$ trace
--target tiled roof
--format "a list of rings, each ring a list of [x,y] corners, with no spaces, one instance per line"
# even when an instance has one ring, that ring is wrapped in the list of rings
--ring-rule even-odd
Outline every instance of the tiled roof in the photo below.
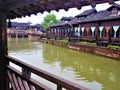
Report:
[[[74,25],[72,24],[77,24],[78,22],[78,18],[76,16],[75,18],[68,22],[68,23]]]
[[[29,28],[27,27],[35,28],[40,29],[38,28],[43,28],[41,24],[32,25],[29,23],[24,23],[12,22],[11,25],[12,23],[12,27],[11,28],[15,27],[14,28],[16,27],[21,28]]]
[[[22,23],[12,22],[12,24],[11,22],[12,26],[19,26],[17,27],[22,26],[24,27],[25,26],[30,26],[30,24],[28,23]]]
[[[91,10],[87,10],[82,13],[75,16],[76,17],[80,17],[87,16],[93,13],[97,13],[98,12],[94,9],[89,9]]]
[[[66,25],[67,24],[72,24],[73,25],[78,23],[91,22],[101,21],[115,19],[120,19],[120,15],[113,16],[109,15],[111,14],[111,11],[108,9],[115,7],[120,8],[120,5],[116,4],[113,4],[111,7],[106,10],[103,10],[98,12],[94,9],[87,10],[82,13],[78,15],[70,21],[66,22],[62,21],[58,23],[51,27]],[[86,16],[82,18],[78,18],[78,16],[84,16],[85,14]]]
[[[83,20],[78,20],[78,23],[89,22],[103,21],[106,20],[116,19],[116,18],[120,19],[120,15],[112,16],[111,16],[109,11],[105,10],[101,11],[100,11],[94,15],[89,17],[90,18],[87,18]]]
[[[118,8],[120,11],[120,5],[115,3],[114,4],[106,10],[111,11],[112,8]]]
[[[61,21],[59,22],[54,25],[50,26],[50,28],[55,27],[61,26],[65,24],[65,21]]]
[[[61,20],[64,21],[70,21],[74,18],[72,17],[62,17]]]
[[[110,12],[106,10],[102,10],[104,11],[99,11],[99,12],[91,16],[90,15],[88,19],[87,17],[84,21],[92,21],[101,20],[105,18],[110,16]]]
[[[116,7],[116,8],[120,9],[120,5],[116,4],[114,4],[106,10],[100,11],[96,13],[89,15],[87,18],[81,19],[78,20],[79,23],[88,22],[95,21],[93,22],[97,21],[101,21],[105,20],[116,19],[116,18],[120,19],[120,15],[111,16],[111,14],[110,16],[112,8]]]

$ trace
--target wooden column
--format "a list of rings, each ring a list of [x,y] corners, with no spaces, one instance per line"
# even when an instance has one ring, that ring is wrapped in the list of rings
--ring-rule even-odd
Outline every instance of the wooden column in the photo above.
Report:
[[[120,28],[119,30],[119,39],[120,37]]]
[[[6,65],[7,63],[5,59],[5,55],[7,54],[7,31],[6,18],[6,14],[2,12],[0,12],[0,89],[4,90],[8,90],[7,75]]]
[[[98,37],[99,31],[99,27],[101,24],[99,21],[96,26],[95,34],[95,38],[98,46]]]

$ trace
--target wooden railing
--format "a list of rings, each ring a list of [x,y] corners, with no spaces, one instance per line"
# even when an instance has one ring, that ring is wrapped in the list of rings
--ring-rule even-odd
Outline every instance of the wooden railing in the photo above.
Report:
[[[17,65],[22,68],[22,72],[19,71],[12,67],[13,66],[7,65],[7,70],[8,76],[10,80],[11,86],[13,89],[14,90],[53,90],[49,87],[44,85],[38,81],[34,80],[31,76],[31,73],[38,75],[38,76],[43,78],[57,85],[56,90],[62,90],[62,88],[65,88],[67,90],[91,90],[75,83],[71,82],[60,77],[53,74],[47,72],[41,69],[37,68],[33,66],[23,62],[19,60],[9,56],[6,56],[6,60],[12,63]]]

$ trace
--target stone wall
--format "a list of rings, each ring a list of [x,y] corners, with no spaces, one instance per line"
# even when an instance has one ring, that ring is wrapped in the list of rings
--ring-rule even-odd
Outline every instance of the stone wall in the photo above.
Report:
[[[69,48],[77,50],[91,53],[104,56],[116,59],[119,59],[120,61],[120,51],[116,50],[108,49],[104,47],[96,47],[90,46],[80,45],[76,43],[69,43],[68,48]]]
[[[118,59],[120,60],[120,51],[116,50],[109,49],[100,47],[98,48],[97,46],[94,50],[95,55],[96,54],[105,56],[113,58]]]
[[[108,57],[120,60],[120,51],[116,50],[109,49],[104,47],[97,47],[89,46],[81,45],[77,43],[69,43],[67,46],[62,44],[58,41],[51,42],[53,41],[49,40],[41,40],[41,39],[38,41],[42,42],[52,44],[59,46],[60,46],[72,49],[80,51],[82,51],[90,53],[99,55]]]

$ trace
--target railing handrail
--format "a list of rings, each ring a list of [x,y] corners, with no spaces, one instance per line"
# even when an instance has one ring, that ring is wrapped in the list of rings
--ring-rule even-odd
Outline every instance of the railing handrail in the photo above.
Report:
[[[19,80],[20,80],[20,77],[22,80],[21,82],[26,81],[29,83],[28,85],[31,85],[37,88],[38,90],[53,90],[49,87],[44,85],[45,85],[32,78],[30,78],[28,79],[28,78],[27,79],[23,77],[22,72],[19,71],[20,71],[15,69],[15,68],[11,67],[11,66],[7,65],[7,73],[8,73],[9,78],[11,78],[12,79],[12,76],[10,76],[11,73],[13,74],[14,73],[14,75],[16,75],[17,77],[19,77]],[[20,87],[17,87],[17,90],[18,88],[22,88],[21,90],[25,90],[25,89],[23,89],[23,86],[21,84]],[[34,90],[34,89],[30,89],[30,90]],[[16,79],[17,81],[16,81],[17,82],[18,80],[17,80],[18,78]],[[14,83],[17,84],[17,83]],[[14,86],[13,87],[15,88]],[[15,78],[14,78],[15,79]],[[15,81],[14,81],[15,82]],[[20,82],[20,81],[19,81]],[[14,90],[14,89],[13,89]]]
[[[57,85],[57,86],[61,86],[66,89],[71,90],[91,90],[87,88],[72,82],[64,79],[60,77],[45,71],[39,68],[33,66],[29,64],[23,62],[10,56],[6,55],[6,60],[15,64],[23,68],[25,68],[31,72],[49,81]]]

